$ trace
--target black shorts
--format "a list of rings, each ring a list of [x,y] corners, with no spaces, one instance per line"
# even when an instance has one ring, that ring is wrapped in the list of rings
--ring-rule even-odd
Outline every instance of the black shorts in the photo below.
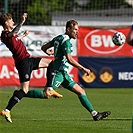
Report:
[[[16,64],[16,68],[17,68],[20,80],[20,83],[24,82],[29,81],[31,76],[32,70],[35,70],[39,68],[39,63],[41,59],[41,58],[26,57],[25,59],[17,63]]]

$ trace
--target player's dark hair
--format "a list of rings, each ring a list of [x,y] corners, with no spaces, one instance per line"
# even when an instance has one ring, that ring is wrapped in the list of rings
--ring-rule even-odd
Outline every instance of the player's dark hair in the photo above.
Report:
[[[66,29],[69,28],[71,28],[75,26],[76,25],[78,25],[78,22],[74,20],[70,20],[68,21],[67,21],[66,25]]]
[[[5,13],[1,15],[0,19],[0,23],[3,27],[5,24],[5,23],[7,20],[12,18],[12,15],[8,13]]]

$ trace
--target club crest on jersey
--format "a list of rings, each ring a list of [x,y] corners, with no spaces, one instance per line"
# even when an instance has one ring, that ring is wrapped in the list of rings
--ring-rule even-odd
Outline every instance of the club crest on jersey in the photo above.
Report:
[[[25,78],[28,79],[29,77],[29,75],[27,74],[25,74]]]

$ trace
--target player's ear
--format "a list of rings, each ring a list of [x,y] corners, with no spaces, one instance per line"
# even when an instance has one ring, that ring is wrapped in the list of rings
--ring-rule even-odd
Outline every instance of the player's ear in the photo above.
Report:
[[[4,25],[8,25],[8,21],[5,21]]]
[[[70,27],[68,27],[67,30],[68,33],[70,31]]]

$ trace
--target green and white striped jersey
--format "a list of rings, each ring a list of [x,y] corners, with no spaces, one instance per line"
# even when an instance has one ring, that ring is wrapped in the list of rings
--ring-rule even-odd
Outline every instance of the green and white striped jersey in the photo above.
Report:
[[[69,36],[65,34],[61,35],[60,35],[51,40],[50,43],[51,44],[54,46],[54,59],[55,57],[54,64],[54,69],[58,71],[60,71],[58,70],[68,71],[69,65],[69,64],[65,55],[65,54],[70,53],[74,50],[71,49],[73,48],[71,43],[70,40]]]

